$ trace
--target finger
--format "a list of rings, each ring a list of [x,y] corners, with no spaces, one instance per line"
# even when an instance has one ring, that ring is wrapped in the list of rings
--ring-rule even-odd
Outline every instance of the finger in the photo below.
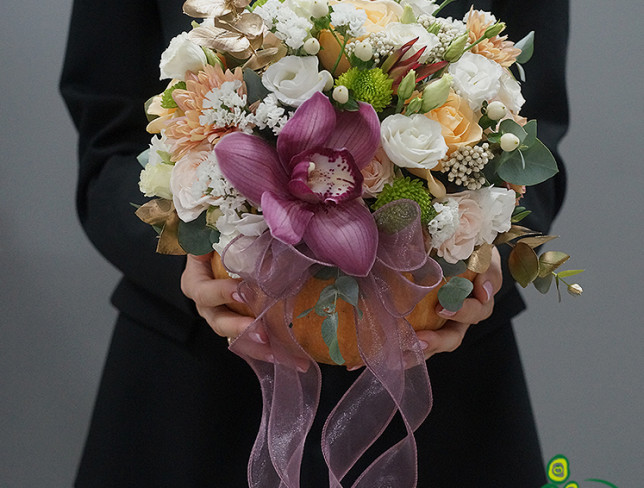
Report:
[[[193,256],[189,256],[187,261],[186,266],[181,278],[181,289],[183,293],[194,301],[198,306],[205,307],[214,307],[235,301],[242,301],[237,294],[237,289],[238,281],[230,279],[213,279],[212,273],[209,262],[200,260]]]
[[[223,337],[235,338],[242,334],[246,329],[254,320],[253,318],[240,315],[236,313],[224,306],[208,307],[198,306],[197,311],[207,322],[214,332]],[[266,343],[267,339],[264,337],[257,337],[257,342]]]
[[[470,324],[460,322],[448,321],[443,327],[437,330],[423,330],[417,332],[418,339],[421,341],[421,347],[428,345],[424,349],[424,353],[426,359],[437,353],[444,352],[452,352],[460,346],[466,332]]]
[[[494,302],[493,298],[485,302],[480,301],[478,298],[469,298],[464,301],[462,306],[458,311],[454,312],[444,309],[439,305],[436,310],[437,314],[442,317],[452,321],[468,324],[476,324],[490,317],[494,307]]]

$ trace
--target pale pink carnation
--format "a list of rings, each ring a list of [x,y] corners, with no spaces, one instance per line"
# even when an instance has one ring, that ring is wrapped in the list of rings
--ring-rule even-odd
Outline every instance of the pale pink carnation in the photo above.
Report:
[[[361,170],[364,179],[363,186],[363,196],[369,198],[376,198],[383,189],[385,184],[389,184],[393,182],[394,178],[394,168],[393,164],[381,146],[377,151],[369,165]]]

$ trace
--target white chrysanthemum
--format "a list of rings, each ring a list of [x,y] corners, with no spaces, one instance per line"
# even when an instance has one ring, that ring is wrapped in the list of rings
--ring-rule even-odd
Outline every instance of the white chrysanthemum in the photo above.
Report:
[[[499,233],[507,232],[511,226],[511,217],[516,205],[516,195],[514,191],[503,188],[491,187],[486,187],[479,190],[470,192],[470,198],[477,202],[482,212],[483,218],[479,235],[477,237],[477,245],[484,243],[491,244]]]
[[[333,7],[333,11],[331,14],[331,22],[335,28],[346,27],[348,36],[351,37],[356,38],[364,36],[367,32],[364,25],[367,20],[367,15],[365,11],[357,9],[353,4],[335,4]]]
[[[432,247],[437,248],[441,247],[443,243],[449,239],[455,234],[460,222],[459,210],[459,206],[457,201],[448,197],[444,202],[434,202],[433,207],[439,213],[428,223],[428,230],[431,237]]]
[[[280,106],[277,98],[274,93],[270,93],[257,107],[255,114],[252,120],[256,127],[260,129],[270,128],[276,136],[280,134],[281,130],[288,120],[288,116],[284,108]]]
[[[273,29],[280,10],[282,8],[284,8],[282,3],[278,0],[269,0],[262,5],[257,7],[253,11],[253,13],[261,17],[265,24],[268,29]]]
[[[201,125],[211,125],[216,128],[221,128],[234,126],[245,132],[251,132],[249,116],[245,109],[247,101],[246,95],[239,96],[238,91],[242,84],[240,80],[225,81],[220,87],[212,89],[206,96],[203,102],[203,109],[199,119]]]
[[[151,139],[149,147],[149,153],[148,164],[157,164],[165,162],[167,163],[170,162],[170,149],[167,144],[167,140],[165,136],[165,131],[161,131],[160,135],[154,135]]]

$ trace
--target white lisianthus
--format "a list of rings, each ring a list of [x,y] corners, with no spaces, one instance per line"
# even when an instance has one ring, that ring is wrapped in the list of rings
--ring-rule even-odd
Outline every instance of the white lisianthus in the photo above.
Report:
[[[437,6],[433,0],[403,0],[401,3],[402,6],[409,5],[412,9],[417,18],[419,15],[432,15],[437,8]]]
[[[274,93],[278,100],[286,105],[297,107],[307,100],[316,92],[322,91],[328,81],[333,79],[331,75],[327,70],[318,71],[318,58],[314,56],[301,57],[297,56],[286,56],[267,68],[262,78],[262,82],[267,89]]]
[[[491,12],[487,11],[477,10],[476,12],[483,15],[483,16],[485,20],[485,25],[491,25],[496,23],[497,19]],[[467,23],[470,14],[469,10],[465,15],[463,19],[464,22]]]
[[[437,35],[429,33],[422,25],[415,23],[409,24],[405,24],[398,22],[393,22],[386,25],[385,30],[387,40],[392,43],[396,50],[417,37],[418,39],[407,52],[403,58],[404,59],[408,58],[413,55],[424,47],[427,47],[419,59],[419,63],[424,63],[429,57],[432,51],[440,42]]]
[[[162,54],[160,64],[160,79],[170,79],[185,80],[186,71],[190,71],[195,73],[203,69],[207,63],[207,59],[205,54],[201,47],[189,39],[188,33],[184,32],[173,38],[167,48]]]
[[[141,192],[147,197],[158,197],[170,200],[173,198],[170,188],[170,180],[173,169],[173,165],[164,163],[161,161],[150,161],[140,173],[139,186]]]
[[[167,140],[165,136],[165,131],[161,131],[160,135],[154,135],[151,139],[149,147],[148,160],[148,164],[170,163],[170,155],[171,151],[167,143]]]
[[[503,103],[509,110],[515,114],[519,113],[525,101],[525,100],[521,92],[521,87],[518,81],[511,75],[507,69],[503,69],[500,79],[500,88],[498,93],[496,99]]]
[[[441,133],[441,124],[420,114],[414,114],[410,116],[395,114],[384,119],[381,125],[381,143],[387,155],[393,163],[400,167],[432,169],[437,165],[438,161],[445,157],[448,148]]]
[[[485,243],[492,244],[497,235],[509,231],[511,226],[511,217],[516,205],[516,195],[514,191],[503,188],[491,187],[486,187],[478,190],[469,192],[470,198],[477,202],[482,211],[483,219],[481,223],[481,229],[477,238],[477,245]]]
[[[462,55],[456,63],[450,64],[448,71],[453,77],[453,87],[457,93],[466,99],[471,109],[477,111],[481,109],[483,101],[496,99],[501,86],[501,79],[504,70],[499,64],[481,55],[472,53],[468,51]]]
[[[284,6],[288,7],[301,17],[311,18],[324,17],[328,12],[328,6],[325,1],[317,0],[285,0],[283,3]]]

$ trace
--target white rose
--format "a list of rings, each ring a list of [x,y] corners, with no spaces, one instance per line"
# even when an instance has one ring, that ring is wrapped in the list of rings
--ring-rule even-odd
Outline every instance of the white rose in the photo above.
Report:
[[[500,90],[501,84],[500,80],[503,74],[503,68],[497,63],[481,55],[467,52],[455,63],[450,64],[448,69],[449,73],[453,75],[453,86],[457,93],[466,99],[472,110],[477,111],[481,109],[483,101],[495,99]]]
[[[200,179],[198,170],[200,165],[205,158],[203,154],[190,154],[177,161],[173,168],[170,180],[170,187],[172,194],[172,198],[179,217],[183,222],[190,222],[197,218],[199,215],[211,205],[217,204],[217,199],[209,194],[205,191],[207,187]]]
[[[409,115],[395,114],[384,119],[381,125],[381,143],[386,153],[393,163],[402,167],[432,169],[446,155],[448,148],[441,133],[441,124],[420,114]]]
[[[160,64],[160,79],[172,79],[185,80],[186,71],[197,72],[204,68],[207,63],[207,58],[201,47],[189,39],[188,33],[184,32],[171,40],[170,44],[162,54]]]
[[[484,243],[491,244],[499,233],[507,232],[511,226],[511,217],[516,205],[516,195],[514,191],[503,188],[491,187],[486,187],[479,190],[470,192],[470,198],[476,201],[482,211],[483,218],[481,224],[481,229],[477,237],[477,245]]]
[[[297,107],[310,98],[314,93],[322,91],[328,81],[333,79],[331,75],[327,70],[318,71],[318,58],[314,56],[301,57],[297,56],[286,56],[267,68],[262,78],[262,82],[267,89],[274,92],[279,101],[287,105]]]
[[[414,13],[417,17],[421,15],[432,15],[437,8],[437,6],[433,0],[404,0],[401,4],[402,6],[409,5],[412,9]]]
[[[424,47],[427,47],[419,59],[419,63],[424,63],[428,59],[431,52],[440,42],[438,37],[434,34],[429,33],[422,25],[414,23],[410,24],[405,24],[398,22],[391,22],[385,28],[385,32],[388,40],[392,42],[395,48],[399,48],[408,42],[418,37],[418,39],[407,52],[403,59],[408,58]]]
[[[173,165],[164,163],[159,161],[154,161],[147,164],[140,174],[139,185],[140,191],[147,197],[158,197],[170,200],[173,197],[170,189],[170,181]]]
[[[522,96],[520,84],[511,75],[508,70],[503,69],[500,79],[500,88],[498,93],[496,99],[504,104],[509,110],[515,114],[519,113],[525,101],[524,97]]]

